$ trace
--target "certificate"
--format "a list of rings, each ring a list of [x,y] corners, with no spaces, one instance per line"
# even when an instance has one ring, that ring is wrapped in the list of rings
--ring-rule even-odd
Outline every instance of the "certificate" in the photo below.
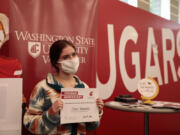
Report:
[[[74,123],[86,122],[99,121],[99,111],[96,102],[97,97],[98,99],[98,94],[97,89],[93,88],[62,88],[61,91],[61,99],[63,102],[63,108],[60,113],[60,120],[61,124]]]

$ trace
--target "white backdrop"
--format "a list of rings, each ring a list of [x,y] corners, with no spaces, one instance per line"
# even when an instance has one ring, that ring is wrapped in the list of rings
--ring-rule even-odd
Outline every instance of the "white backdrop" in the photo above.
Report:
[[[0,78],[0,135],[20,135],[21,133],[21,126],[22,108],[22,78],[4,78],[6,79]]]

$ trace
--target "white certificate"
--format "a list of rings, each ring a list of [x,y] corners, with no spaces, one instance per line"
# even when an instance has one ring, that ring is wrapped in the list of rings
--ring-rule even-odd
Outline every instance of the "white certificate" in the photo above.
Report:
[[[98,94],[97,89],[93,88],[62,88],[61,91],[61,99],[63,102],[63,108],[61,111],[60,116],[60,120],[61,124],[73,123],[86,122],[99,121],[99,113],[98,108],[96,102],[97,97],[98,99]]]

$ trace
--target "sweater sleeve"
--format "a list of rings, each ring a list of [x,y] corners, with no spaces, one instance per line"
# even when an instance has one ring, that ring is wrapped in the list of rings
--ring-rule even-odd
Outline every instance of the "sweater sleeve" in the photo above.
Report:
[[[101,118],[103,114],[103,110],[99,115],[99,121],[97,122],[86,122],[86,130],[94,130],[98,128],[99,127]]]
[[[46,100],[45,91],[42,87],[39,88],[36,86],[31,94],[29,106],[29,108],[25,114],[24,119],[24,124],[27,129],[32,133],[37,134],[46,134],[52,131],[58,124],[59,126],[60,120],[60,116],[56,114],[57,115],[52,115],[52,111],[50,107],[52,105],[50,104],[48,105],[45,100]],[[48,108],[46,107],[49,106]]]

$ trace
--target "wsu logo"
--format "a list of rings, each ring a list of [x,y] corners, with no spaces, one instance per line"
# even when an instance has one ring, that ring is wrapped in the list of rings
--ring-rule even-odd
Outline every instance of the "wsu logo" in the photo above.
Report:
[[[89,96],[93,96],[93,92],[92,90],[89,94]]]
[[[41,42],[28,42],[28,52],[33,58],[37,58],[40,54],[41,50]]]

